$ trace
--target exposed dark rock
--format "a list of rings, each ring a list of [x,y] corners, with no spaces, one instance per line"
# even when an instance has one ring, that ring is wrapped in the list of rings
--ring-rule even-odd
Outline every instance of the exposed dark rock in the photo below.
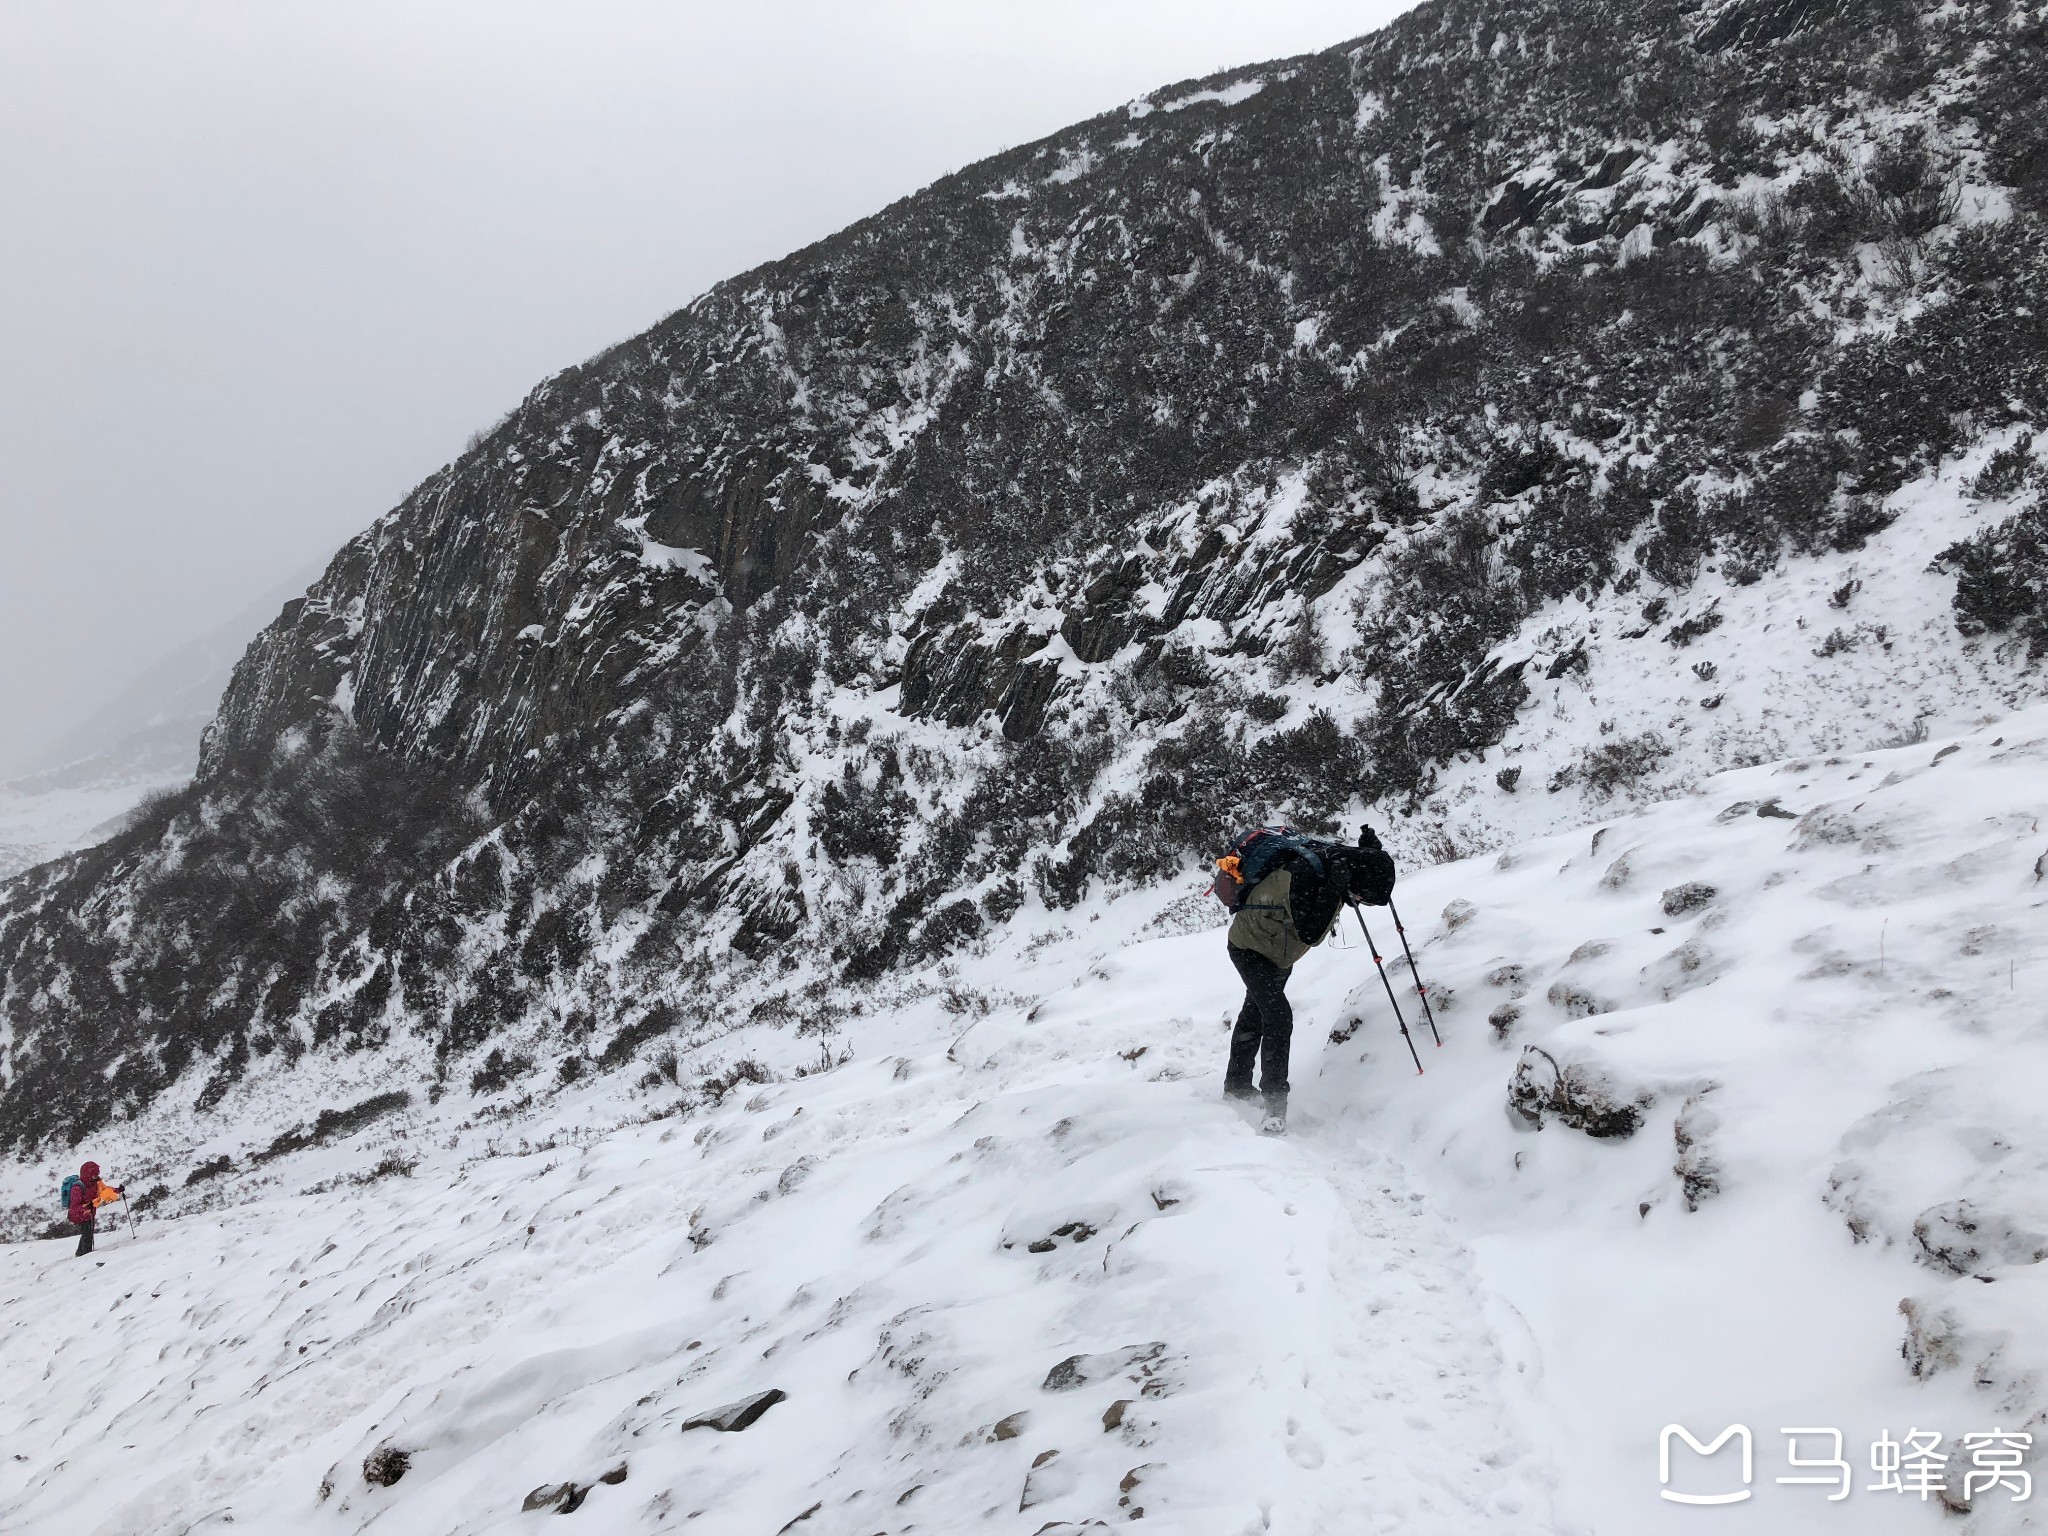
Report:
[[[779,1389],[770,1389],[687,1419],[679,1427],[684,1431],[706,1426],[727,1433],[743,1431],[753,1425],[771,1408],[786,1399],[787,1394]]]
[[[386,1444],[375,1449],[365,1458],[362,1468],[363,1479],[371,1486],[388,1487],[402,1479],[411,1467],[412,1452]]]
[[[823,1508],[823,1501],[819,1500],[792,1518],[778,1529],[777,1536],[782,1536],[807,1522]]]
[[[1061,1392],[1121,1377],[1150,1382],[1162,1368],[1168,1347],[1165,1342],[1153,1342],[1095,1354],[1078,1354],[1068,1357],[1051,1368],[1042,1385],[1045,1391]]]
[[[542,1485],[529,1492],[521,1504],[522,1512],[547,1510],[564,1514],[573,1512],[581,1506],[588,1493],[588,1487],[569,1481],[556,1484]]]
[[[1078,1474],[1074,1468],[1061,1462],[1057,1449],[1048,1449],[1035,1456],[1025,1479],[1018,1507],[1020,1512],[1073,1491],[1078,1485]]]

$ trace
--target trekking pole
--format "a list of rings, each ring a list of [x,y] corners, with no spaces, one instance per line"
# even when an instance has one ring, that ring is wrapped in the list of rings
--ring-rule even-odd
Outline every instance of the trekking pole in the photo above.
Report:
[[[1421,1000],[1425,1018],[1429,1025],[1437,1047],[1441,1047],[1443,1043],[1435,1021],[1425,987],[1421,979],[1405,930],[1390,894],[1388,904],[1409,965],[1417,994]]]
[[[1423,1074],[1423,1068],[1413,1039],[1399,1007],[1395,992],[1387,975],[1381,957],[1366,925],[1361,910],[1353,903],[1352,908],[1382,981],[1401,1033],[1410,1050],[1419,1075]]]

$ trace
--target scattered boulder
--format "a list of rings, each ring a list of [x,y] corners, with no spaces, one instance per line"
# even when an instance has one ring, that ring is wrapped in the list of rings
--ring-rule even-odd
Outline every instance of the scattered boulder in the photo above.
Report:
[[[1619,889],[1627,883],[1631,877],[1630,854],[1625,853],[1612,862],[1597,882],[1602,889]]]
[[[1655,1097],[1647,1089],[1628,1094],[1603,1070],[1582,1060],[1560,1064],[1551,1053],[1533,1044],[1525,1046],[1508,1089],[1508,1107],[1540,1128],[1548,1117],[1597,1139],[1625,1139],[1639,1130]]]
[[[1528,981],[1526,966],[1516,963],[1504,963],[1486,972],[1482,978],[1486,985],[1509,989],[1512,996],[1519,997],[1526,992]]]
[[[1840,1214],[1854,1242],[1861,1244],[1877,1239],[1881,1246],[1888,1246],[1892,1240],[1883,1230],[1867,1196],[1868,1171],[1860,1161],[1848,1160],[1838,1164],[1831,1170],[1826,1188],[1822,1195],[1823,1204]]]
[[[521,1507],[523,1513],[546,1510],[564,1514],[573,1512],[580,1508],[589,1491],[588,1487],[568,1480],[557,1484],[542,1485],[531,1491],[525,1498]]]
[[[396,1484],[410,1469],[412,1452],[391,1445],[384,1445],[373,1450],[364,1460],[362,1471],[365,1482],[372,1486],[387,1487]]]
[[[1071,1355],[1050,1369],[1041,1387],[1047,1391],[1066,1391],[1124,1376],[1150,1384],[1163,1367],[1168,1345],[1161,1340],[1100,1353]]]
[[[1470,902],[1462,899],[1456,899],[1447,904],[1442,913],[1443,920],[1447,928],[1454,931],[1470,923],[1477,915],[1477,907]]]
[[[1546,995],[1551,1004],[1560,1008],[1572,1019],[1587,1017],[1610,1011],[1605,1003],[1583,987],[1560,980],[1549,988]]]
[[[1497,1039],[1504,1041],[1508,1039],[1515,1025],[1523,1015],[1521,1005],[1513,1000],[1497,1005],[1487,1016]]]
[[[1823,809],[1816,809],[1799,819],[1795,832],[1796,844],[1802,848],[1831,845],[1843,845],[1855,843],[1862,834],[1857,825],[1848,815]]]
[[[986,1434],[985,1438],[988,1443],[995,1443],[1017,1438],[1028,1424],[1030,1416],[1028,1411],[1021,1410],[1005,1416],[997,1421]]]
[[[1127,1511],[1125,1518],[1130,1520],[1143,1519],[1145,1511],[1134,1497],[1148,1477],[1161,1469],[1161,1463],[1145,1463],[1129,1470],[1119,1482],[1119,1507]]]
[[[711,1411],[691,1417],[680,1426],[683,1432],[706,1426],[724,1432],[738,1432],[747,1429],[761,1418],[770,1408],[786,1399],[787,1394],[779,1389],[768,1389]]]
[[[1058,1245],[1058,1239],[1066,1238],[1075,1244],[1084,1243],[1096,1235],[1097,1229],[1085,1222],[1076,1220],[1067,1223],[1055,1229],[1049,1236],[1027,1243],[1027,1251],[1033,1253],[1044,1253],[1053,1251]]]
[[[1718,896],[1717,888],[1709,884],[1695,881],[1680,884],[1664,891],[1660,903],[1661,909],[1667,917],[1681,917],[1704,908]]]
[[[784,1536],[798,1526],[807,1522],[822,1509],[823,1501],[819,1500],[791,1519],[778,1529],[776,1536]]]
[[[1079,1484],[1079,1472],[1073,1465],[1061,1462],[1057,1449],[1050,1449],[1037,1454],[1026,1476],[1018,1507],[1020,1512],[1075,1491]]]
[[[1663,996],[1668,1000],[1717,980],[1725,968],[1710,949],[1697,938],[1692,938],[1660,958],[1656,969]]]
[[[1679,1155],[1673,1169],[1679,1179],[1687,1210],[1696,1212],[1703,1201],[1719,1193],[1721,1170],[1710,1149],[1709,1138],[1721,1127],[1718,1115],[1704,1103],[1705,1097],[1714,1090],[1712,1085],[1686,1098],[1674,1123],[1674,1138]]]
[[[1118,1399],[1105,1410],[1102,1416],[1102,1424],[1105,1432],[1114,1432],[1124,1425],[1127,1410],[1133,1406],[1135,1399]]]
[[[2048,1259],[2048,1237],[2028,1229],[2008,1217],[1982,1210],[1968,1199],[1956,1199],[1927,1208],[1914,1221],[1912,1233],[1920,1263],[1956,1275],[1977,1273],[1988,1267],[2013,1264],[2030,1265]]]
[[[1962,1326],[1955,1311],[1934,1298],[1909,1296],[1900,1301],[1899,1310],[1906,1319],[1907,1329],[1901,1352],[1913,1376],[1926,1380],[1962,1364]]]

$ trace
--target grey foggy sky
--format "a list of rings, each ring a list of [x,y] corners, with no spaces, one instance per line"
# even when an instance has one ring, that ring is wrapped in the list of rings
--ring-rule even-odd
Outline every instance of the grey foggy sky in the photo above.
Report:
[[[644,328],[720,279],[812,241],[957,167],[1190,75],[1324,47],[1370,31],[1408,6],[1400,0],[1074,0],[660,5],[629,0],[341,0],[325,4],[0,0],[0,776],[16,767],[166,650],[217,627],[279,584],[316,566],[547,374]]]

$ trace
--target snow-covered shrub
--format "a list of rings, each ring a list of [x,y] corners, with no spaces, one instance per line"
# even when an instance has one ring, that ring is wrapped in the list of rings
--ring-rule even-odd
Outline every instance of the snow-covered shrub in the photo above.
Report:
[[[2029,660],[2038,661],[2048,653],[2048,509],[2037,504],[1947,547],[1936,560],[1936,567],[1957,577],[1954,605],[1957,625],[1965,634],[2012,634],[2025,641]]]
[[[1676,918],[1701,910],[1715,899],[1718,893],[1717,888],[1704,882],[1693,881],[1680,884],[1664,891],[1660,899],[1661,911],[1668,917]]]
[[[1508,1088],[1508,1106],[1539,1126],[1549,1117],[1597,1139],[1624,1139],[1638,1132],[1655,1097],[1648,1089],[1629,1090],[1620,1086],[1605,1067],[1579,1058],[1561,1062],[1550,1052],[1534,1044],[1525,1046]]]

